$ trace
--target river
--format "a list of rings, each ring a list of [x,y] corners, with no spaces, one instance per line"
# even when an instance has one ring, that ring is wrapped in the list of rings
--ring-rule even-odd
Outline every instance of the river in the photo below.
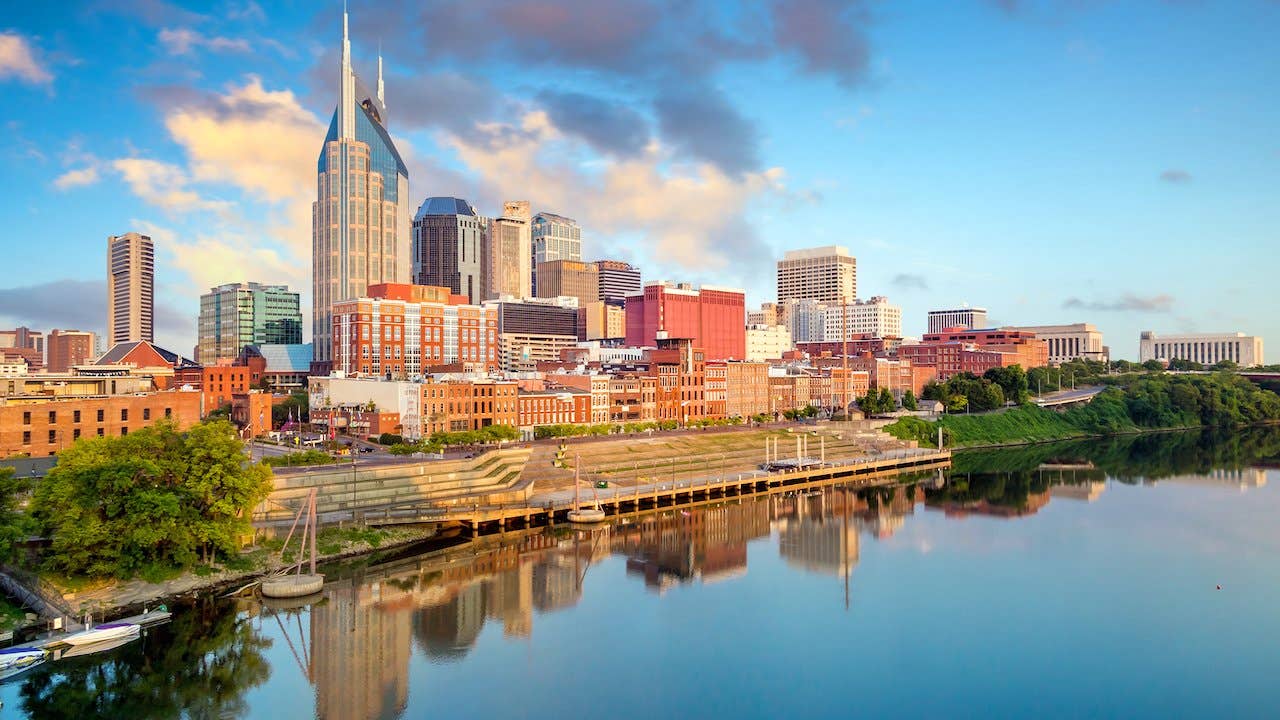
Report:
[[[929,476],[893,488],[786,495],[652,514],[594,531],[555,528],[392,554],[330,569],[324,601],[301,608],[268,608],[254,602],[207,599],[178,609],[171,624],[149,630],[142,639],[101,655],[51,662],[0,686],[0,718],[236,718],[605,717],[620,718],[699,717],[1280,717],[1274,679],[1280,672],[1280,428],[1224,433],[1172,433],[957,454],[943,485]]]

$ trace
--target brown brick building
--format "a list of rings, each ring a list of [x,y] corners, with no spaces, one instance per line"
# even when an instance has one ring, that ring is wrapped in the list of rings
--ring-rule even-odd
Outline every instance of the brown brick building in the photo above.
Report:
[[[200,421],[200,392],[164,391],[144,394],[100,397],[50,398],[9,398],[0,405],[0,458],[24,453],[34,457],[43,457],[55,454],[80,438],[122,436],[165,419],[171,419],[181,431]]]

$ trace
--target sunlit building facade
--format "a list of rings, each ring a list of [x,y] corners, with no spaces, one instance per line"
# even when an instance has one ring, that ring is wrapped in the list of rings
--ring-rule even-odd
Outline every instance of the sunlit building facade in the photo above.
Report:
[[[486,299],[497,299],[508,296],[520,299],[532,297],[531,226],[530,202],[526,201],[510,201],[505,203],[502,215],[489,221],[488,279],[489,289]]]
[[[538,292],[538,279],[536,273],[538,266],[543,263],[561,260],[580,261],[582,257],[581,227],[573,219],[546,212],[541,212],[533,217],[531,228],[532,245],[533,293],[539,296],[548,296]]]
[[[489,220],[478,214],[473,206],[465,200],[452,197],[431,197],[422,202],[413,220],[411,253],[413,282],[417,285],[447,287],[455,294],[465,295],[472,304],[483,302],[485,291],[485,273]]]

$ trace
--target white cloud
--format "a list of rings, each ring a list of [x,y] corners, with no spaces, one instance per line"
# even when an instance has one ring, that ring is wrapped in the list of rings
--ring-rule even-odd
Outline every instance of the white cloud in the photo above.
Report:
[[[243,39],[214,36],[210,37],[190,28],[181,27],[179,28],[162,28],[158,35],[158,39],[168,53],[175,56],[188,54],[197,49],[203,48],[213,52],[249,52],[251,48],[247,40]]]
[[[65,190],[95,184],[99,179],[99,172],[97,167],[92,165],[84,168],[69,170],[57,177],[53,182],[53,186],[59,190]]]
[[[219,200],[208,200],[201,197],[199,193],[188,188],[189,180],[184,170],[176,165],[146,158],[130,157],[116,159],[111,164],[112,168],[121,175],[134,194],[150,204],[172,213],[184,213],[196,211],[225,211],[230,207],[230,203]]]
[[[0,79],[15,78],[30,84],[47,85],[53,82],[53,74],[38,61],[36,54],[30,42],[23,36],[13,32],[0,33]]]

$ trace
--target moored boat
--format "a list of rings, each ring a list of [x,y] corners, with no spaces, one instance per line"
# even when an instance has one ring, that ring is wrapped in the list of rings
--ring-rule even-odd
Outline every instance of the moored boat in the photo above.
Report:
[[[7,678],[43,663],[47,658],[47,653],[43,650],[32,648],[8,648],[0,650],[0,679]]]
[[[79,645],[84,645],[122,638],[140,633],[140,626],[132,623],[108,623],[99,625],[89,629],[60,638],[59,642],[74,646]]]

